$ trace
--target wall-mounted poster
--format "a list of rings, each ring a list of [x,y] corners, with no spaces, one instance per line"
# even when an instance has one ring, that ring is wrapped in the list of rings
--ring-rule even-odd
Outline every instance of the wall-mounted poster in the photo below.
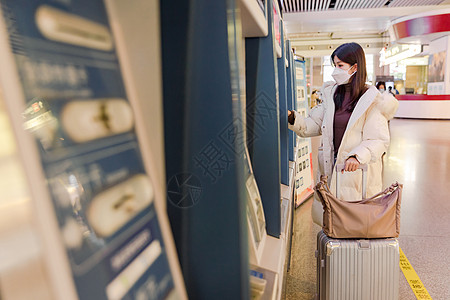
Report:
[[[429,82],[444,82],[445,69],[446,63],[446,51],[441,51],[443,52],[435,53],[429,56],[428,81]]]

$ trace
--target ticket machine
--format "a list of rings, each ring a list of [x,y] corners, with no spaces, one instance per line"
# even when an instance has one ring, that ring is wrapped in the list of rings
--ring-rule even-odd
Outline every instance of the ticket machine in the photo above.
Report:
[[[247,130],[248,138],[247,142],[255,176],[259,186],[266,219],[266,227],[268,235],[279,237],[281,233],[281,210],[280,201],[281,197],[280,184],[280,119],[278,85],[278,72],[277,61],[278,52],[281,56],[281,48],[276,39],[275,27],[279,29],[279,19],[275,20],[277,3],[269,0],[267,4],[266,14],[268,25],[268,33],[267,37],[246,38],[245,42],[246,86]]]
[[[2,299],[15,299],[18,294],[30,299],[187,299],[165,209],[164,165],[159,163],[163,154],[160,65],[153,63],[159,61],[159,28],[149,20],[158,20],[158,3],[154,1],[136,1],[124,11],[126,1],[114,0],[104,2],[99,0],[61,1],[40,0],[30,1],[2,0],[0,22],[0,80],[4,109],[10,121],[12,135],[17,144],[17,164],[23,167],[25,181],[20,182],[30,191],[24,197],[33,213],[24,215],[34,225],[28,237],[20,236],[14,228],[9,232],[25,243],[7,244],[26,258],[0,270],[0,280],[17,284],[1,284]],[[32,274],[43,275],[38,294],[17,283],[25,279],[30,267]],[[155,81],[143,85],[140,77],[150,74]],[[8,206],[3,202],[0,209],[4,214]],[[24,249],[24,245],[38,245],[34,248]]]
[[[189,298],[195,299],[247,299],[249,295],[249,251],[247,202],[256,213],[251,219],[257,225],[264,217],[257,201],[257,191],[247,162],[248,156],[245,145],[245,119],[242,113],[243,109],[238,58],[240,52],[241,34],[237,19],[235,1],[212,1],[208,0],[194,1],[179,0],[175,1],[161,1],[161,21],[164,113],[165,151],[166,177],[168,197],[167,208]],[[264,228],[256,225],[254,233],[259,240],[263,236]]]

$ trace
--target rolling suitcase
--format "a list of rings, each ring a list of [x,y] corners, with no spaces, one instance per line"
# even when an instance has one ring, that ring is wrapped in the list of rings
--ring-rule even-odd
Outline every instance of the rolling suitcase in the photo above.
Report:
[[[330,238],[320,231],[317,236],[317,249],[316,253],[317,261],[317,300],[397,300],[399,296],[399,246],[398,242],[395,238],[385,239],[371,239],[367,240],[349,239],[334,239]]]
[[[397,300],[399,296],[399,245],[397,239],[393,238],[383,239],[333,239],[325,235],[323,231],[320,231],[317,236],[317,248],[316,252],[317,264],[317,287],[316,300]],[[368,168],[363,169],[363,196],[365,196],[366,174]],[[336,166],[337,169],[342,166]]]

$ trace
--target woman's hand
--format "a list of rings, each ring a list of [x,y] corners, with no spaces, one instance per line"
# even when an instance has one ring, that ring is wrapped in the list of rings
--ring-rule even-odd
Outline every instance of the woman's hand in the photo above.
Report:
[[[341,171],[342,173],[345,171],[349,172],[353,172],[357,170],[360,164],[356,157],[352,156],[353,157],[349,157],[345,162],[345,166],[343,170]]]

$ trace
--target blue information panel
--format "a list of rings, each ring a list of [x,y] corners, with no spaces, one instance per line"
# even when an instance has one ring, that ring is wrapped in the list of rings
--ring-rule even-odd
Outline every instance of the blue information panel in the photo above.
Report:
[[[23,92],[28,102],[24,114],[24,128],[32,133],[36,138],[43,167],[78,294],[81,299],[163,299],[174,293],[174,286],[154,204],[154,192],[152,183],[144,168],[135,129],[134,115],[126,95],[112,34],[103,1],[99,0],[0,0],[3,16],[8,33],[10,44],[22,85]]]

